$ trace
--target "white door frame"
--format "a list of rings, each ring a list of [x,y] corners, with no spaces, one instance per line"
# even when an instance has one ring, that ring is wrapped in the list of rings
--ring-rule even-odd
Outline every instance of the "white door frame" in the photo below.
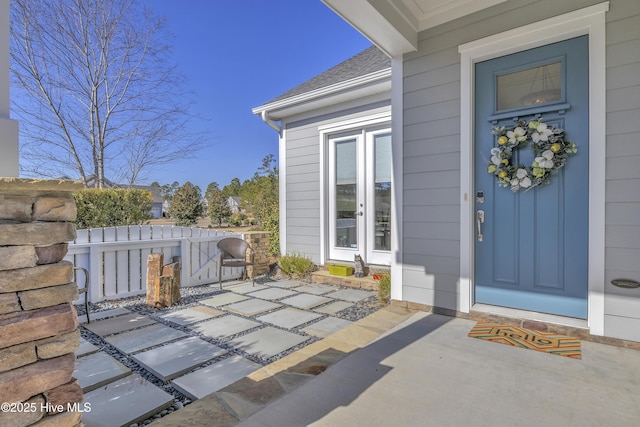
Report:
[[[474,241],[473,230],[474,222],[473,205],[474,147],[474,64],[478,62],[584,35],[589,35],[589,223],[588,324],[591,334],[604,335],[605,204],[606,122],[606,74],[605,14],[609,9],[609,1],[500,33],[458,46],[461,57],[461,164],[460,173],[461,181],[460,230],[461,248],[458,305],[460,311],[468,314],[473,303]]]
[[[366,128],[375,127],[391,123],[391,110],[339,122],[332,123],[318,127],[319,136],[320,158],[320,262],[323,266],[329,259],[329,246],[331,242],[329,239],[329,229],[330,225],[329,210],[329,198],[330,194],[329,177],[329,141],[333,135],[346,132],[354,132],[361,131]]]

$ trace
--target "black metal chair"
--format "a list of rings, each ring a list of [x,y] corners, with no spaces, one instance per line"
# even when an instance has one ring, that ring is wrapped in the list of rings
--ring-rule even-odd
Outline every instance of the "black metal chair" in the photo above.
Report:
[[[217,243],[217,247],[220,251],[219,274],[219,281],[220,289],[222,289],[222,267],[244,267],[243,278],[247,278],[247,266],[254,266],[254,252],[250,245],[243,239],[233,237],[231,238],[224,238]],[[252,274],[252,283],[255,287],[255,274]],[[247,258],[247,252],[249,252],[249,256]]]
[[[84,294],[84,302],[86,315],[88,324],[90,321],[89,305],[88,298],[89,273],[85,268],[81,267],[73,267],[74,273],[80,270],[84,273],[85,279],[83,288],[78,288],[79,293],[80,295]],[[76,279],[76,285],[77,283],[77,277]]]

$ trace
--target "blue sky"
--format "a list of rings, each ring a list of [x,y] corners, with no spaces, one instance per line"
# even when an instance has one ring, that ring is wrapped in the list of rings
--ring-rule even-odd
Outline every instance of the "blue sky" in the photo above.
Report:
[[[314,76],[369,47],[371,43],[333,12],[319,0],[145,0],[157,14],[166,16],[169,29],[175,36],[174,47],[175,61],[182,72],[188,76],[190,88],[197,97],[193,112],[204,119],[194,123],[196,130],[207,132],[207,147],[194,158],[176,163],[149,174],[147,181],[164,183],[192,181],[204,191],[210,182],[215,181],[222,187],[236,177],[243,181],[251,177],[267,154],[278,155],[277,133],[250,112],[252,108],[261,105]]]

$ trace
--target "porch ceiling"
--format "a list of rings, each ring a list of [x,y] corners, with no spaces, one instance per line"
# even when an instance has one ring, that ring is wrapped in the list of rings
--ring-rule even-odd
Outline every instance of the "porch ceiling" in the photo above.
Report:
[[[380,48],[393,57],[408,52],[417,50],[419,32],[503,2],[508,0],[321,0],[329,7]]]

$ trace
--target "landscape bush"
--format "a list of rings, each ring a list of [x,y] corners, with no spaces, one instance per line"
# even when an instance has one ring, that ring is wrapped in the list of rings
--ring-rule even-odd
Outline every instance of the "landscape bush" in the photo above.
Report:
[[[316,265],[309,258],[296,254],[287,254],[279,258],[279,262],[280,270],[291,278],[304,278],[316,269]]]
[[[74,194],[77,210],[77,218],[75,222],[77,228],[82,229],[140,224],[152,218],[151,212],[152,204],[152,195],[149,191],[137,189],[83,189]]]
[[[377,277],[376,281],[378,282],[378,297],[380,304],[385,305],[390,302],[391,284],[391,278],[390,271],[386,270],[382,270],[384,271],[379,271],[374,274]]]

